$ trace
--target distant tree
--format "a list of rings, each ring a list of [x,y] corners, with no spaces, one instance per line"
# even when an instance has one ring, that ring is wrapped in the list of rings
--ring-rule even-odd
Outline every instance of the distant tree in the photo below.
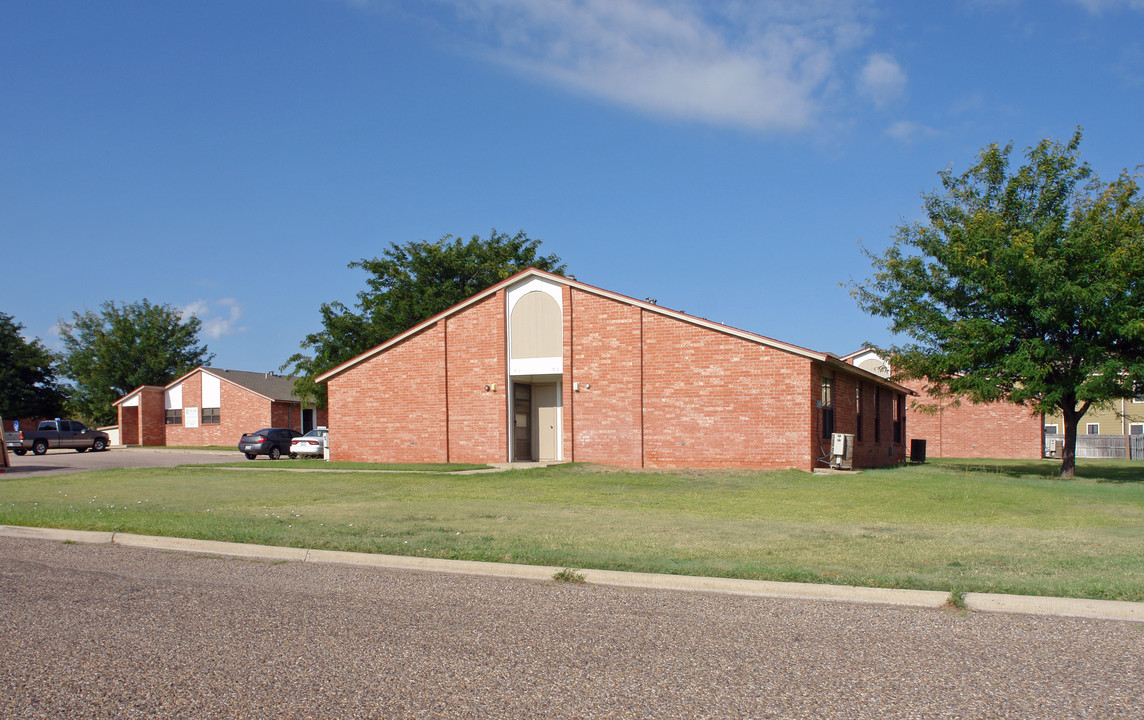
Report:
[[[0,312],[0,416],[10,420],[25,418],[44,418],[57,416],[64,408],[65,394],[57,382],[53,356],[38,339],[25,340],[21,333],[24,326],[14,321],[13,316]]]
[[[1031,411],[1064,416],[1065,443],[1061,477],[1074,477],[1077,423],[1092,406],[1132,395],[1144,380],[1144,205],[1136,179],[1126,171],[1105,185],[1079,156],[1080,129],[1067,144],[1044,140],[1026,152],[1027,163],[1016,169],[1009,167],[1012,145],[987,147],[966,173],[940,172],[942,191],[923,195],[927,221],[899,226],[893,244],[881,255],[872,255],[874,278],[852,290],[865,311],[891,320],[891,331],[909,336],[913,342],[886,350],[898,378],[925,380],[937,397],[964,397],[974,402],[1006,401],[1027,406]]]
[[[524,269],[531,267],[562,275],[566,267],[556,255],[539,256],[540,239],[531,239],[522,231],[511,237],[494,229],[486,240],[474,234],[467,242],[448,234],[436,242],[416,241],[402,245],[392,244],[378,257],[351,262],[347,267],[364,269],[368,274],[366,290],[359,291],[354,311],[338,301],[321,305],[322,330],[306,336],[300,345],[305,352],[294,354],[281,369],[296,375],[295,390],[300,397],[325,405],[325,387],[312,382],[315,377]]]
[[[119,306],[113,301],[102,303],[100,312],[74,312],[72,322],[61,321],[59,326],[64,349],[59,355],[60,374],[75,385],[68,406],[72,414],[93,424],[113,423],[116,415],[112,402],[141,385],[164,385],[200,365],[208,364],[214,357],[198,339],[201,321],[193,315],[185,320],[177,309],[169,305],[156,305],[144,300]]]

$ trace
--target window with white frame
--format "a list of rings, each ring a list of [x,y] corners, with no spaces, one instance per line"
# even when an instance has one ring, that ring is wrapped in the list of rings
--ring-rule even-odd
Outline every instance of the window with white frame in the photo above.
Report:
[[[1098,435],[1100,432],[1099,423],[1086,423],[1086,433],[1090,435]]]
[[[1050,435],[1054,435],[1059,434],[1059,430],[1058,425],[1054,424],[1046,424],[1044,427],[1044,433]]]
[[[1144,423],[1130,423],[1129,433],[1132,435],[1144,435]]]

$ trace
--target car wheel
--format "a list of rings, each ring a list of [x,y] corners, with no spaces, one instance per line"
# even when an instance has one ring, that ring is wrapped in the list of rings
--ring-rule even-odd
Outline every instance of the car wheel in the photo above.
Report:
[[[280,458],[281,452],[278,447],[272,447],[269,452],[269,458],[276,461]]]
[[[107,449],[107,441],[101,438],[99,438],[94,440],[93,444],[92,449],[97,452],[103,451]]]
[[[79,447],[74,449],[79,453],[84,453],[89,448],[83,447]]]
[[[249,460],[255,460],[257,456],[256,454],[252,453],[245,453],[245,457]]]
[[[28,452],[24,449],[19,449],[17,450],[13,450],[14,454],[18,456],[23,456]]]
[[[46,441],[41,439],[34,442],[32,450],[35,455],[43,455],[47,452],[48,446]]]

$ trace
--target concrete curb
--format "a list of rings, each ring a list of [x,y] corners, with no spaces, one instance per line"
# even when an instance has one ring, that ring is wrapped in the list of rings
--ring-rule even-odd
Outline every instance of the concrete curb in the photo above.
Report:
[[[1073,598],[1059,598],[980,593],[965,593],[964,600],[968,609],[980,612],[996,612],[1041,615],[1049,615],[1101,619],[1111,619],[1135,622],[1144,622],[1144,603]]]
[[[8,537],[94,544],[109,544],[150,549],[290,562],[337,564],[510,578],[549,582],[561,568],[513,564],[455,560],[283,547],[132,534],[0,525],[0,537]],[[857,587],[597,570],[578,570],[587,583],[631,588],[731,594],[745,596],[814,600],[927,608],[940,608],[947,605],[949,594],[941,591]],[[965,607],[973,611],[1076,617],[1144,623],[1144,603],[977,593],[965,593]]]

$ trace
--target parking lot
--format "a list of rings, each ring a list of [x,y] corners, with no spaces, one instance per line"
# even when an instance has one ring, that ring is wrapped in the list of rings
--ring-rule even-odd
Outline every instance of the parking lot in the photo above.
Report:
[[[71,450],[51,450],[43,456],[37,456],[29,453],[21,457],[9,452],[10,468],[1,468],[5,473],[23,477],[62,474],[114,468],[157,467],[170,467],[187,464],[221,463],[242,460],[244,456],[236,450],[232,451],[157,448],[130,448],[114,447],[106,451],[100,452],[89,451],[82,453]]]

